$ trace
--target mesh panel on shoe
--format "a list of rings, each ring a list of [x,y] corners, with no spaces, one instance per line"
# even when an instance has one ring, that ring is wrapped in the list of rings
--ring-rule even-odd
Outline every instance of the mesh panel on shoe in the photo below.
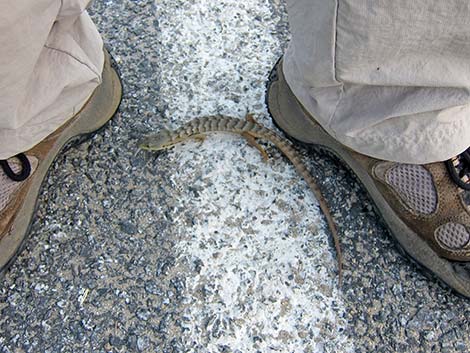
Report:
[[[470,239],[470,235],[467,230],[462,224],[456,223],[446,223],[436,229],[435,234],[436,239],[443,245],[448,248],[453,249],[460,249],[469,243]]]
[[[422,165],[406,164],[396,164],[387,171],[385,177],[388,184],[398,193],[408,206],[416,212],[423,214],[431,214],[436,210],[437,204],[437,194],[431,174]]]
[[[11,197],[14,193],[24,182],[16,182],[12,180],[5,174],[0,167],[0,211],[2,211],[7,205],[11,199]],[[20,172],[21,168],[21,164],[16,158],[12,158],[8,160],[11,169],[16,173]],[[34,164],[36,164],[34,159],[30,157],[27,157],[31,164],[32,172],[34,169]]]

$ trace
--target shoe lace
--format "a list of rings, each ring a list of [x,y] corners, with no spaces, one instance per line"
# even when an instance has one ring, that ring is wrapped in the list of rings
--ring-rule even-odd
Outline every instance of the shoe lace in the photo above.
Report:
[[[470,147],[462,153],[446,161],[446,165],[450,175],[454,182],[461,188],[465,190],[470,190]]]
[[[19,172],[15,173],[10,166],[7,160],[0,160],[0,166],[3,170],[6,175],[12,180],[18,182],[23,181],[28,178],[31,173],[31,165],[28,159],[25,154],[21,153],[13,157],[19,160],[21,164],[21,169]]]

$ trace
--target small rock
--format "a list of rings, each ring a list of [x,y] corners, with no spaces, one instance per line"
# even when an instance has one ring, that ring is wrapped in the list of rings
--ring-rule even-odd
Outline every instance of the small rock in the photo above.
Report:
[[[145,321],[147,321],[148,320],[150,315],[150,311],[143,309],[139,309],[136,314],[139,319]]]
[[[137,232],[137,228],[135,225],[128,221],[121,221],[119,224],[121,231],[127,234],[131,235],[136,233]]]
[[[145,337],[139,337],[137,340],[137,349],[138,347],[139,351],[143,351],[148,347],[149,343],[147,338]]]
[[[109,337],[109,342],[113,347],[117,347],[118,348],[122,346],[123,342],[121,338],[117,336],[113,336],[113,335]]]
[[[130,335],[127,340],[127,348],[128,348],[135,351],[138,347],[137,346],[137,336],[135,335]]]

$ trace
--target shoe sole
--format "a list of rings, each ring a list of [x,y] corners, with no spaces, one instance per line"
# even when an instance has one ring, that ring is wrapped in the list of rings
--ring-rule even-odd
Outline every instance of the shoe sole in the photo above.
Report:
[[[23,202],[12,225],[12,231],[0,239],[0,277],[3,277],[8,269],[22,251],[30,234],[34,214],[36,213],[39,193],[45,180],[51,165],[58,156],[64,151],[83,142],[101,130],[115,114],[119,107],[122,96],[122,87],[119,76],[111,66],[111,58],[105,50],[105,57],[106,63],[103,71],[102,84],[96,88],[93,94],[78,114],[76,119],[72,119],[64,125],[63,130],[58,136],[53,146],[38,166],[32,177],[31,184]]]
[[[389,205],[376,186],[375,182],[364,167],[353,157],[357,154],[338,142],[325,131],[310,115],[295,97],[285,81],[282,70],[276,71],[282,64],[281,58],[270,73],[266,93],[266,104],[274,124],[290,138],[303,144],[320,146],[330,151],[344,164],[349,167],[362,183],[374,202],[376,209],[387,225],[397,245],[402,252],[428,274],[440,281],[445,287],[449,287],[465,298],[470,298],[470,282],[458,276],[451,261],[439,257],[430,246],[406,225],[398,216]]]

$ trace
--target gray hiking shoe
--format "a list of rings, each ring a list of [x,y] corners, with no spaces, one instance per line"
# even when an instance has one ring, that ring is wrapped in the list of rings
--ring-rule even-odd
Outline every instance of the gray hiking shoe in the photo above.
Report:
[[[53,161],[63,148],[70,143],[83,141],[110,120],[118,108],[121,99],[122,91],[121,83],[117,73],[111,66],[111,58],[105,51],[105,62],[102,77],[102,83],[97,87],[84,107],[73,117],[61,127],[30,150],[7,160],[0,160],[0,276],[4,274],[9,266],[21,251],[27,238],[35,210],[37,200],[41,186]]]
[[[268,109],[276,125],[291,137],[303,143],[320,145],[330,150],[352,169],[368,191],[378,210],[383,217],[396,241],[409,257],[457,292],[466,297],[470,297],[470,180],[470,149],[449,161],[422,165],[404,164],[375,159],[358,153],[341,144],[328,134],[303,107],[293,94],[285,80],[282,70],[281,59],[270,74],[267,95]]]

